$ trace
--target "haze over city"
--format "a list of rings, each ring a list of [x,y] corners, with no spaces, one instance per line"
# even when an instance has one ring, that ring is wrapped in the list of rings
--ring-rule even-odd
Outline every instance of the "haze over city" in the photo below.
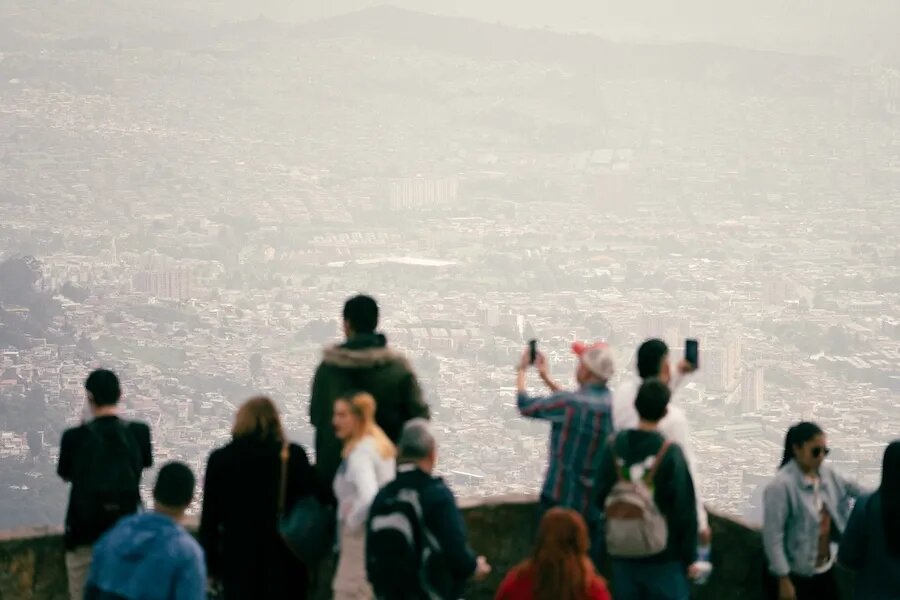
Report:
[[[614,388],[633,367],[634,348],[647,337],[661,337],[680,358],[686,337],[699,339],[701,367],[674,398],[687,412],[699,465],[698,488],[712,507],[759,521],[761,489],[778,467],[786,426],[804,417],[828,431],[831,463],[871,487],[877,483],[884,444],[897,436],[900,406],[900,47],[895,34],[900,8],[889,0],[850,1],[728,2],[430,2],[194,2],[5,0],[0,6],[0,529],[63,523],[67,487],[54,473],[61,433],[84,418],[84,378],[97,365],[114,369],[123,380],[125,415],[152,424],[157,465],[178,458],[201,474],[210,451],[228,440],[235,407],[257,392],[276,399],[292,439],[312,448],[308,406],[311,378],[325,344],[338,341],[343,300],[360,291],[378,298],[389,343],[406,352],[422,381],[442,450],[439,470],[460,497],[538,491],[546,467],[547,427],[516,413],[514,366],[529,338],[536,338],[556,378],[568,382],[576,364],[568,349],[572,340],[608,340],[617,354]]]

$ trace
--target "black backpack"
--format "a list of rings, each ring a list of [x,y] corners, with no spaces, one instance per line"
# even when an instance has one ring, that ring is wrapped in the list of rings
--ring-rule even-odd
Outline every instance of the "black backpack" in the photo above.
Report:
[[[380,501],[372,507],[368,520],[366,536],[366,565],[368,578],[377,600],[441,600],[442,596],[436,588],[440,586],[433,576],[437,566],[436,560],[440,553],[440,545],[425,525],[420,499],[421,488],[405,485],[395,480],[384,488]]]
[[[77,480],[81,519],[93,533],[100,534],[112,527],[121,517],[135,513],[140,503],[139,487],[142,463],[140,449],[126,422],[117,420],[106,427],[94,421],[86,426],[87,434],[80,456],[80,467]]]

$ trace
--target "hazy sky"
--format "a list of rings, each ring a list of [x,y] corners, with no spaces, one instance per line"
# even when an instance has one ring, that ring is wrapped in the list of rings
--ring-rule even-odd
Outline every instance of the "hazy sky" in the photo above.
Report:
[[[609,38],[650,41],[708,41],[760,48],[847,55],[865,58],[898,57],[900,46],[896,39],[896,27],[900,20],[900,3],[895,0],[866,0],[862,3],[845,0],[679,0],[560,0],[551,3],[544,0],[374,0],[261,0],[251,3],[235,0],[209,0],[219,14],[249,18],[262,13],[271,18],[297,20],[325,17],[383,4],[391,4],[409,9],[465,17],[526,27],[545,27],[566,31],[589,31]]]

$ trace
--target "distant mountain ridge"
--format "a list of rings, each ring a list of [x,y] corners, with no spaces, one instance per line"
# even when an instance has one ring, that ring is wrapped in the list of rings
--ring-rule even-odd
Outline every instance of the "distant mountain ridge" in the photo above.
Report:
[[[399,7],[447,16],[466,17],[489,23],[502,23],[516,27],[547,28],[558,31],[583,31],[618,40],[639,40],[659,42],[694,41],[728,44],[742,47],[838,56],[897,63],[900,59],[900,37],[895,33],[900,19],[900,3],[895,0],[869,0],[857,3],[846,0],[757,0],[753,3],[734,0],[631,0],[558,0],[552,3],[538,0],[388,0]],[[301,21],[343,14],[380,4],[385,0],[330,0],[326,2],[286,3],[282,0],[259,0],[251,5],[238,0],[206,0],[208,10],[237,19],[254,17],[260,14],[279,20]]]
[[[599,36],[586,34],[567,34],[543,30],[517,28],[456,17],[445,17],[402,9],[387,4],[344,15],[307,23],[298,27],[299,34],[314,39],[348,37],[369,39],[385,44],[410,46],[433,52],[454,54],[489,60],[512,60],[530,62],[561,63],[608,77],[622,77],[655,75],[679,78],[719,78],[726,82],[732,76],[743,84],[786,87],[808,85],[809,81],[799,82],[798,74],[811,75],[841,68],[843,61],[833,58],[756,50],[706,43],[648,44],[611,42]]]

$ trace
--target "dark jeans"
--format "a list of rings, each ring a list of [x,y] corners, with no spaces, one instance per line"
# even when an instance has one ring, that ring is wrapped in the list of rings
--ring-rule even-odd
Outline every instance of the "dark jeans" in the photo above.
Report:
[[[612,559],[612,585],[616,600],[690,600],[690,588],[687,576],[687,567],[679,561],[655,562]]]
[[[795,588],[797,600],[840,600],[841,594],[834,568],[822,574],[811,577],[807,577],[791,574],[790,578]],[[769,587],[766,596],[772,600],[778,600],[779,594],[778,579],[769,576]]]
[[[603,522],[603,516],[601,512],[594,518],[585,520],[587,526],[590,545],[589,555],[598,573],[603,572],[603,563],[605,559],[606,550],[605,541],[605,532]],[[556,507],[557,503],[550,499],[542,496],[538,505],[535,527],[535,538],[544,514],[550,509]]]

